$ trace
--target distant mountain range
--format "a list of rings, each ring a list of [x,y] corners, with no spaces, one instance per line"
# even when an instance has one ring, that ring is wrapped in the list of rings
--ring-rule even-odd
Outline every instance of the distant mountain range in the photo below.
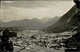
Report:
[[[45,30],[49,32],[60,32],[69,31],[76,27],[80,24],[80,16],[79,18],[80,14],[80,13],[77,7],[75,5],[65,14],[54,24],[43,30]]]
[[[33,18],[34,19],[29,19],[19,20],[7,22],[4,22],[0,25],[3,27],[20,27],[24,29],[42,29],[47,27],[55,23],[56,22],[57,22],[60,17],[48,18],[44,17],[46,18],[41,19]]]
[[[80,13],[77,7],[74,5],[69,11],[60,18],[61,17],[56,17],[52,18],[46,17],[42,19],[32,18],[34,19],[29,19],[19,20],[7,22],[4,22],[0,25],[3,27],[21,27],[25,29],[43,29],[44,31],[51,32],[56,32],[54,33],[60,32],[69,31],[73,29],[79,25],[80,23],[80,18],[79,17]]]

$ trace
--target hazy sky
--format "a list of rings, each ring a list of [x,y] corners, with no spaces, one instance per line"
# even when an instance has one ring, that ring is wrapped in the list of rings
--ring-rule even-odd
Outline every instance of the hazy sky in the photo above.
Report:
[[[61,16],[65,14],[74,4],[74,2],[72,1],[1,1],[0,14],[0,19],[3,21],[8,22],[6,21],[20,20],[30,18],[28,19],[33,18],[39,18],[40,19],[46,17],[52,17],[52,18],[56,16]]]

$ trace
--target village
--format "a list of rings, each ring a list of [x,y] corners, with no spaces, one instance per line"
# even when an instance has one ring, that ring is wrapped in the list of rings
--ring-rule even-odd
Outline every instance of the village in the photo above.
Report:
[[[59,49],[64,47],[64,46],[63,42],[67,40],[68,38],[73,37],[71,36],[77,32],[72,33],[74,32],[70,32],[56,33],[47,33],[37,30],[33,31],[35,30],[27,30],[25,31],[16,33],[18,34],[18,37],[11,38],[14,44],[14,46],[25,47],[26,46],[35,45],[48,48],[53,49],[59,50]]]

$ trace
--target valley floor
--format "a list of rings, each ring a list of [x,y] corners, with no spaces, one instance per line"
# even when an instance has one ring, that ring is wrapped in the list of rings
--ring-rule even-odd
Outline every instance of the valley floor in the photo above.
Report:
[[[15,45],[14,50],[14,52],[19,52],[17,51],[22,52],[64,52],[64,49],[57,50],[51,49],[45,47],[41,47],[36,45],[31,45],[33,46],[26,46],[25,48],[23,47],[24,48],[20,47],[16,47]]]

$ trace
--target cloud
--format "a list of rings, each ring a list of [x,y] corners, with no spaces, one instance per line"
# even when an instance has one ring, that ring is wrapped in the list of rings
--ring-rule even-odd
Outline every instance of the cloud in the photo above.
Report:
[[[9,6],[13,7],[26,8],[31,8],[42,7],[46,7],[52,4],[54,2],[50,1],[43,1],[45,2],[41,1],[3,1],[2,4],[4,6]]]
[[[0,14],[0,19],[1,17],[2,21],[7,21],[20,20],[30,18],[35,18],[33,17],[38,18],[51,17],[60,16],[66,13],[74,4],[72,1],[56,1],[54,2],[50,1],[52,2],[46,1],[14,1],[12,2],[2,2],[2,6],[0,10],[1,16]]]

